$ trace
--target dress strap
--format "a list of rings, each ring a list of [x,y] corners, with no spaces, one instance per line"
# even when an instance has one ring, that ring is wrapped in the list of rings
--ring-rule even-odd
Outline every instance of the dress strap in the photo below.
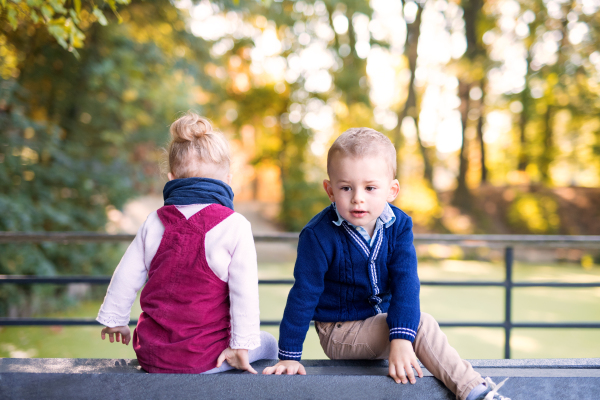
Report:
[[[186,219],[184,215],[178,210],[176,206],[172,205],[167,205],[169,206],[164,206],[157,210],[157,213],[161,221],[165,227],[179,223],[182,220]]]
[[[200,226],[204,232],[207,232],[213,228],[228,217],[234,213],[234,211],[227,207],[215,203],[208,206],[204,208],[192,216],[189,221]]]

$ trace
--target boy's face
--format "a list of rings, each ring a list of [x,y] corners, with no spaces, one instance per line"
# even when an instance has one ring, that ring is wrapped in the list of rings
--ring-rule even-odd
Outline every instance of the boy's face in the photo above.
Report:
[[[334,154],[329,169],[330,180],[324,180],[323,185],[331,201],[336,203],[337,210],[344,219],[356,226],[361,226],[372,236],[377,219],[383,211],[387,202],[391,202],[397,197],[399,190],[399,184],[397,180],[392,178],[389,166],[384,157],[370,156],[360,158]]]

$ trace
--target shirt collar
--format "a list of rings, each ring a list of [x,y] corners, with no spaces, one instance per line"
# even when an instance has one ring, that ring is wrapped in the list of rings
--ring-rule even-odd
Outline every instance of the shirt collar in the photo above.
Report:
[[[387,228],[395,222],[396,218],[393,211],[387,202],[382,214],[378,218],[384,225]],[[340,226],[344,221],[351,226],[356,228],[357,227],[346,220],[340,215],[334,202],[332,204],[337,216],[337,221],[332,221],[336,226]]]

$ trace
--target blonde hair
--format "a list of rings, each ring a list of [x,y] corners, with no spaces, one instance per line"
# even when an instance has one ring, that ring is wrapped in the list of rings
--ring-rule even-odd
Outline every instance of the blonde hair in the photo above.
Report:
[[[170,129],[171,140],[168,147],[168,161],[170,172],[177,178],[202,177],[221,179],[229,173],[230,161],[229,143],[221,132],[214,130],[209,120],[192,112],[188,112],[171,124]]]
[[[335,140],[328,152],[327,159],[327,172],[330,173],[330,167],[334,156],[338,153],[343,156],[347,156],[360,158],[368,156],[376,156],[385,158],[388,164],[392,179],[396,177],[396,150],[390,139],[381,133],[371,128],[362,127],[360,128],[351,128],[346,131]]]

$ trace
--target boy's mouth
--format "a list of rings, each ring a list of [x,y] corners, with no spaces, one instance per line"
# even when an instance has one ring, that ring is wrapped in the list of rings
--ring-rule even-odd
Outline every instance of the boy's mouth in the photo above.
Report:
[[[355,211],[351,211],[351,213],[353,217],[357,217],[359,218],[364,216],[368,213],[367,211],[359,210],[353,210]]]

